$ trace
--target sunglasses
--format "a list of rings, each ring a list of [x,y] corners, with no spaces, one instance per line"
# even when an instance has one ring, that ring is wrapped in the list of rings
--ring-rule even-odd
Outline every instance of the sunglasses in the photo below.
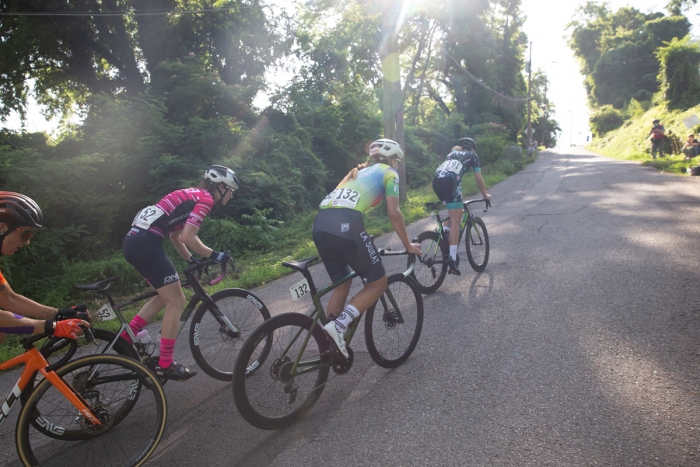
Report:
[[[22,232],[21,237],[23,241],[29,241],[34,236],[36,232],[32,230],[27,230],[15,227],[13,230],[16,230]]]

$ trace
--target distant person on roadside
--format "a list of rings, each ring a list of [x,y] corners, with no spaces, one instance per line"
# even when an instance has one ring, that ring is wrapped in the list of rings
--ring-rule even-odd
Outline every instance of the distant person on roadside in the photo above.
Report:
[[[659,119],[653,119],[653,126],[649,133],[651,136],[651,153],[654,160],[658,151],[659,157],[663,157],[664,151],[665,130],[663,125],[661,125]]]
[[[700,151],[700,142],[695,138],[694,134],[690,133],[682,149],[682,152],[685,156],[685,160],[691,159],[697,156]]]
[[[532,141],[527,149],[527,156],[529,157],[533,157],[536,149],[536,143]]]

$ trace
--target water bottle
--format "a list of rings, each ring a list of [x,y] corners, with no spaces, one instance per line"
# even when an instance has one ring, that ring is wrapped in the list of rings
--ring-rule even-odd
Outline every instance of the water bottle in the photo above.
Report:
[[[152,343],[152,340],[148,332],[148,330],[144,329],[140,331],[136,334],[137,339],[142,343],[142,344],[147,345]]]

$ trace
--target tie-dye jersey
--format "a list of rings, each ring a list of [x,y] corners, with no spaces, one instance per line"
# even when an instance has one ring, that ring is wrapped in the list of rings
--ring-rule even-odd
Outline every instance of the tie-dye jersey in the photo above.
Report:
[[[396,170],[385,164],[375,164],[359,171],[357,178],[341,184],[320,203],[320,209],[335,208],[348,208],[363,212],[380,203],[384,196],[399,197],[399,177]]]

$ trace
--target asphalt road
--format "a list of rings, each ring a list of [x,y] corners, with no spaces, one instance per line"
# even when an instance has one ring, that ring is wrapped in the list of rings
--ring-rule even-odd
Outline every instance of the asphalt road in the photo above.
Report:
[[[436,294],[425,297],[425,320],[421,339],[410,360],[391,371],[376,366],[367,354],[361,334],[354,339],[355,364],[349,372],[332,380],[311,412],[299,423],[274,433],[247,426],[233,404],[231,386],[201,374],[187,383],[167,383],[169,418],[165,436],[148,465],[269,466],[351,465],[355,466],[700,466],[700,242],[700,181],[696,178],[662,174],[634,163],[608,159],[580,149],[543,152],[535,163],[492,188],[493,206],[483,217],[489,232],[492,253],[486,270],[479,275],[470,269],[462,250],[462,277],[449,276]],[[291,302],[288,288],[302,277],[295,273],[255,291],[273,313],[307,310],[311,300]],[[0,429],[1,461],[13,459],[12,419]],[[193,366],[184,332],[175,351],[177,359]],[[377,239],[378,246],[400,247],[395,233]],[[11,373],[0,378],[0,389],[6,394],[18,376]],[[411,236],[432,227],[429,218],[409,226]],[[311,268],[318,286],[329,282],[321,265]],[[405,260],[395,259],[386,262],[388,272],[401,272]]]

